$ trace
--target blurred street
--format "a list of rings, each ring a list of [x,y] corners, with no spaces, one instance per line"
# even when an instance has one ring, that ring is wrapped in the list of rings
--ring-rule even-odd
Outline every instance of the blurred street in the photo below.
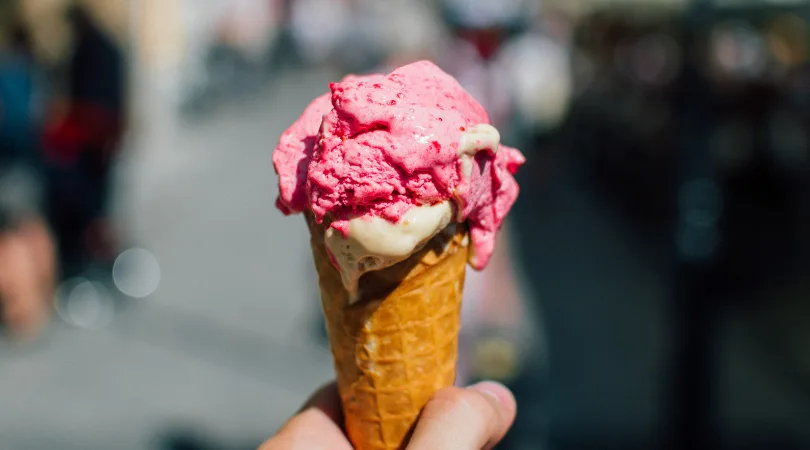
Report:
[[[157,293],[143,300],[127,300],[106,329],[91,331],[54,324],[40,341],[25,348],[2,343],[0,357],[0,449],[163,449],[163,438],[173,425],[204,429],[207,441],[253,448],[276,429],[313,388],[332,376],[329,350],[313,344],[318,311],[317,294],[308,278],[311,265],[305,228],[300,218],[284,218],[273,207],[276,186],[269,154],[280,132],[327,83],[328,74],[289,75],[248,101],[225,109],[199,123],[178,125],[154,86],[140,98],[147,119],[135,125],[139,132],[123,158],[116,207],[133,244],[153,252],[160,264],[161,282]]]
[[[98,331],[67,326],[57,317],[41,340],[24,347],[0,340],[0,401],[12,407],[0,409],[0,450],[59,448],[67,450],[123,449],[172,450],[184,448],[222,450],[252,450],[293,412],[314,388],[332,377],[331,357],[325,345],[318,345],[318,307],[305,228],[299,218],[283,218],[273,206],[276,182],[269,156],[279,133],[335,75],[326,71],[284,72],[249,99],[238,100],[195,122],[180,122],[160,85],[139,86],[141,111],[120,165],[115,206],[127,247],[140,247],[154,253],[160,265],[161,282],[155,295],[118,304],[111,323]],[[591,382],[563,377],[544,405],[542,390],[530,384],[520,397],[530,423],[552,405],[555,434],[569,440],[581,429],[601,430],[601,436],[611,436],[600,419],[610,409],[610,428],[641,441],[660,424],[661,371],[667,368],[659,358],[664,323],[663,284],[627,247],[635,247],[618,225],[600,227],[602,234],[582,233],[581,227],[612,222],[609,215],[576,189],[557,187],[542,199],[555,213],[532,225],[537,235],[528,245],[537,247],[546,299],[545,312],[549,318],[576,316],[567,309],[583,307],[573,297],[592,302],[587,308],[601,311],[583,323],[568,322],[562,333],[577,333],[579,344],[553,358],[564,373],[590,374],[601,369],[584,365],[593,358],[622,359],[615,367],[638,366],[634,381],[621,384],[622,373],[605,370]],[[741,346],[738,318],[728,317],[720,334],[731,355],[724,371],[752,374],[748,379],[730,378],[723,393],[731,407],[720,413],[741,425],[769,410],[771,425],[791,423],[791,392],[775,390],[742,401],[772,375],[752,372],[751,354]],[[587,286],[571,275],[585,260],[600,266],[611,259],[611,266],[644,282],[617,286],[622,277],[598,278],[599,268],[593,268]],[[566,248],[575,247],[583,234],[592,236],[587,255],[565,260]],[[609,330],[622,317],[634,317],[634,327]],[[646,305],[620,302],[631,291],[633,298],[657,299]],[[520,440],[533,437],[534,425],[521,432]],[[184,439],[199,439],[194,448]],[[608,352],[610,345],[624,350]]]
[[[256,450],[315,390],[334,376],[304,219],[283,216],[274,205],[279,188],[271,159],[281,133],[334,81],[349,73],[385,72],[420,59],[433,60],[485,107],[504,144],[520,149],[528,160],[516,175],[521,190],[485,272],[467,271],[457,369],[459,385],[486,378],[502,381],[514,392],[521,411],[499,450],[810,449],[810,301],[810,1],[591,0],[462,0],[210,0],[11,0],[0,8],[0,450]]]

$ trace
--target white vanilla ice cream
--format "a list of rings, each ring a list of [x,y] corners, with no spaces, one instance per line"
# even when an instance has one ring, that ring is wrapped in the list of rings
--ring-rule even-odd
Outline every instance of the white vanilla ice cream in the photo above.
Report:
[[[359,278],[368,271],[384,269],[406,259],[449,225],[456,215],[455,211],[456,207],[450,200],[432,205],[416,206],[407,211],[399,221],[394,223],[376,216],[362,216],[349,220],[347,236],[330,227],[325,234],[325,243],[340,271],[343,283],[350,295],[350,303],[357,301]],[[479,151],[486,150],[497,152],[500,142],[499,131],[489,124],[479,124],[466,130],[460,139],[458,153],[462,166],[462,175],[467,177],[471,176],[474,155]]]

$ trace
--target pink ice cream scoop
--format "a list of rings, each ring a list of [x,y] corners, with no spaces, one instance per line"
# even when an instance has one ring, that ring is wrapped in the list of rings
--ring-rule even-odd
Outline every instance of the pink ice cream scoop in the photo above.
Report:
[[[295,123],[282,135],[272,158],[279,180],[278,208],[286,214],[310,210],[319,224],[328,215],[332,227],[346,237],[351,231],[350,222],[359,218],[366,220],[382,219],[394,225],[416,208],[445,203],[454,204],[454,220],[469,223],[472,246],[470,265],[482,270],[492,254],[495,235],[517,197],[519,189],[513,175],[525,160],[520,151],[500,144],[498,132],[491,125],[486,111],[449,75],[430,62],[422,61],[402,67],[387,75],[351,76],[330,85],[330,92],[314,100]]]

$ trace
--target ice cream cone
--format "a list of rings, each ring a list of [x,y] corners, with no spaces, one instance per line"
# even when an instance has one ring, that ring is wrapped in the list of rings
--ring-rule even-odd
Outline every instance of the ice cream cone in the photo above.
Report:
[[[349,76],[330,86],[330,91],[314,100],[282,135],[272,157],[278,177],[279,195],[275,205],[285,214],[305,213],[312,237],[312,245],[348,436],[358,450],[391,450],[403,448],[424,405],[436,391],[455,383],[462,294],[467,263],[475,270],[483,269],[492,255],[496,233],[520,191],[513,176],[525,159],[519,151],[500,143],[500,133],[492,126],[486,110],[452,77],[427,60],[403,66],[386,75]]]
[[[366,273],[360,278],[357,302],[350,304],[350,296],[341,280],[341,275],[331,262],[324,243],[324,226],[309,219],[314,260],[319,275],[321,295],[345,418],[346,432],[357,450],[396,450],[404,446],[423,406],[436,391],[454,384],[462,294],[468,251],[468,230],[465,224],[450,225],[407,259],[386,269]]]

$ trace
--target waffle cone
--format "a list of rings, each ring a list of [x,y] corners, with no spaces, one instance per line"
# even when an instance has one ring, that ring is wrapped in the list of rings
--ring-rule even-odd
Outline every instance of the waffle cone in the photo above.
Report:
[[[454,384],[462,294],[468,250],[466,226],[459,224],[450,226],[406,260],[383,270],[368,272],[360,278],[358,301],[349,306],[349,295],[342,283],[340,274],[330,262],[323,239],[324,227],[310,220],[311,242],[315,264],[319,275],[321,298],[337,374],[337,380],[343,408],[347,433],[356,450],[396,450],[404,446],[423,406],[436,391]]]

